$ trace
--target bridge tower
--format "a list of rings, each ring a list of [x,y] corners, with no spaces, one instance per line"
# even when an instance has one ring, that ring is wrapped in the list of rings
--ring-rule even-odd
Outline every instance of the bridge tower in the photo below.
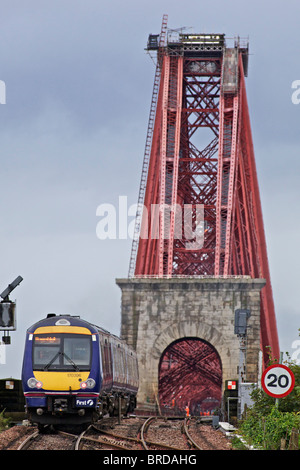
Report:
[[[279,349],[276,322],[252,138],[245,83],[248,70],[248,43],[238,38],[227,40],[224,34],[194,34],[168,30],[166,14],[163,18],[160,35],[149,35],[147,50],[156,54],[157,61],[138,203],[136,222],[129,269],[129,279],[116,281],[122,289],[122,334],[138,349],[139,340],[147,333],[140,330],[143,300],[138,295],[151,291],[150,298],[157,300],[158,316],[167,311],[170,291],[177,300],[167,315],[177,332],[172,340],[170,325],[162,324],[158,327],[169,335],[170,346],[157,353],[158,371],[157,397],[170,399],[174,389],[165,371],[169,368],[173,370],[173,377],[179,379],[180,369],[175,373],[173,369],[175,362],[202,370],[202,383],[211,383],[214,390],[223,373],[223,390],[224,386],[224,359],[218,350],[216,338],[225,325],[232,327],[224,342],[235,344],[237,360],[239,353],[233,330],[234,309],[251,305],[252,325],[254,364],[258,363],[258,348],[262,351],[262,368],[267,364],[270,350],[274,358],[279,358]],[[192,291],[199,313],[194,315],[190,297],[186,297],[187,291]],[[227,307],[230,303],[227,320],[220,319]],[[183,325],[186,308],[191,315]],[[214,316],[213,309],[220,309],[218,318]],[[144,313],[148,319],[153,305]],[[211,329],[205,338],[203,328]],[[175,311],[180,304],[181,316]],[[193,357],[199,357],[197,368]],[[251,378],[257,382],[257,372]],[[234,366],[228,367],[233,375]],[[154,295],[161,292],[159,300]]]

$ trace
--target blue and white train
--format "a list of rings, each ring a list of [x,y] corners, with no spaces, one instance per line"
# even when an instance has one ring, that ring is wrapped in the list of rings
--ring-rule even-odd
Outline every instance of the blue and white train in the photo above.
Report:
[[[28,419],[42,429],[45,425],[74,424],[90,424],[109,412],[111,417],[119,413],[125,414],[133,411],[136,405],[136,396],[138,388],[138,367],[136,353],[121,339],[105,330],[75,316],[49,314],[46,318],[36,323],[27,330],[22,371],[22,381]]]

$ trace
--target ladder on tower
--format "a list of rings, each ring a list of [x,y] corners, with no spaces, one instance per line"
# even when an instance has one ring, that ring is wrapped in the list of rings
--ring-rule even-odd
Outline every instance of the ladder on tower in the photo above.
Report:
[[[159,55],[162,49],[165,45],[165,41],[167,26],[168,15],[164,15],[163,17],[161,30],[156,68],[153,88],[148,125],[142,170],[137,207],[131,252],[128,277],[133,277],[134,275],[139,238],[145,193],[149,164],[152,142],[153,133],[157,103],[161,73],[161,62]]]

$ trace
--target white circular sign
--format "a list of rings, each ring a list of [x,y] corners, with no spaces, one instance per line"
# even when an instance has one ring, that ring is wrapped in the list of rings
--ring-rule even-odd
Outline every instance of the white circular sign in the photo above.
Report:
[[[277,398],[281,398],[289,394],[292,390],[294,386],[295,382],[295,378],[293,373],[287,366],[280,364],[274,364],[270,366],[263,372],[261,381],[263,389],[267,394],[273,397]]]

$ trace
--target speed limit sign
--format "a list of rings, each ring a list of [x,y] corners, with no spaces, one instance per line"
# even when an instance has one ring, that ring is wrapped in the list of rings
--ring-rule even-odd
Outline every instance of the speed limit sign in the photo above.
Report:
[[[270,366],[263,372],[261,381],[263,389],[266,393],[272,397],[281,398],[287,396],[292,390],[294,386],[295,382],[295,378],[293,373],[287,366],[280,364],[275,364]]]

